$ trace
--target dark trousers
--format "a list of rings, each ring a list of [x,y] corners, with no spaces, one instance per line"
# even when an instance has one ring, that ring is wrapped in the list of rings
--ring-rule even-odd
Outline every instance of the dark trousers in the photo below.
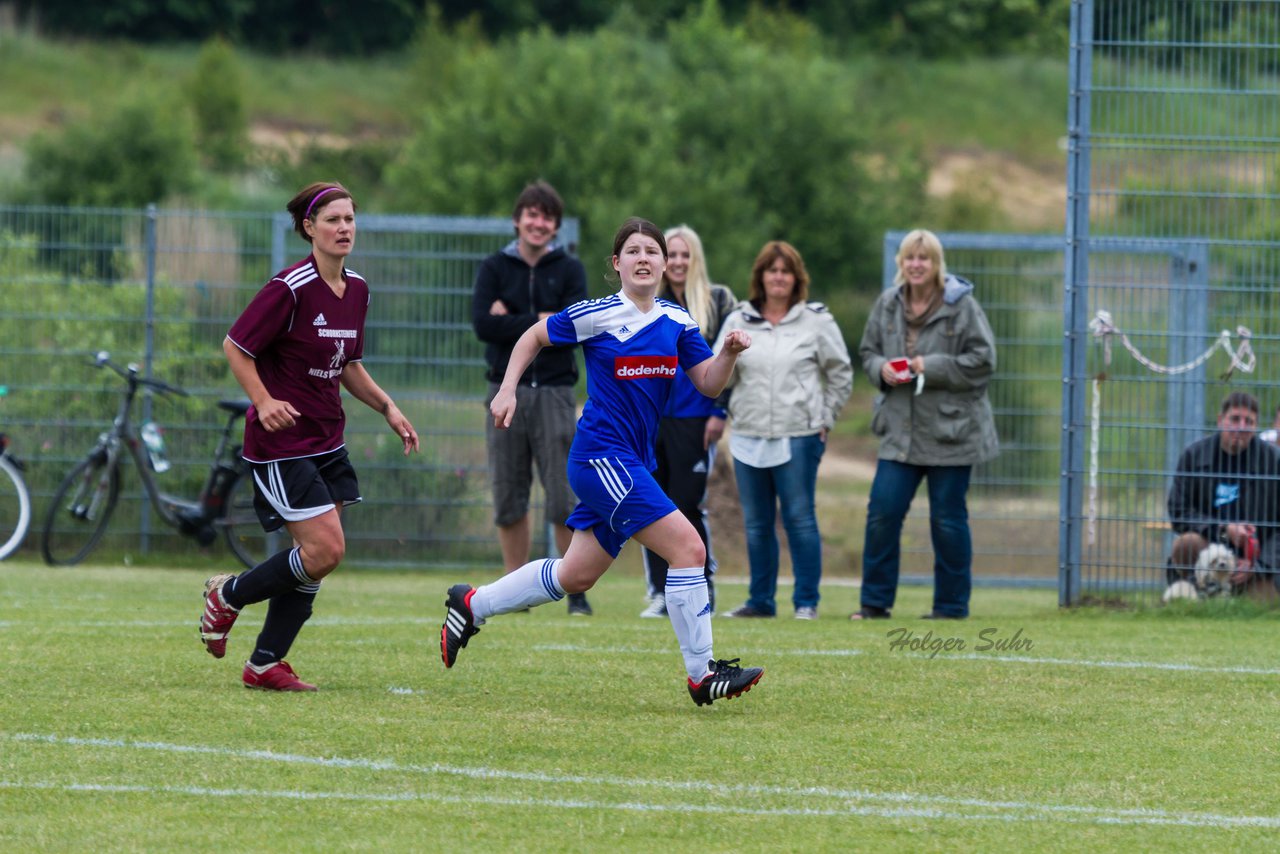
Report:
[[[715,447],[703,449],[703,440],[707,419],[703,417],[693,418],[664,418],[660,422],[655,453],[657,461],[655,480],[696,530],[706,549],[705,575],[709,580],[716,570],[705,506],[708,477],[714,463]],[[642,549],[650,596],[664,592],[668,567],[666,560],[647,549]]]
[[[935,613],[959,617],[968,616],[971,587],[972,545],[967,513],[966,497],[971,471],[971,466],[919,466],[881,459],[878,464],[870,495],[863,556],[862,606],[890,609],[894,604],[899,575],[901,530],[913,498],[922,479],[927,479],[935,582],[933,609]]]

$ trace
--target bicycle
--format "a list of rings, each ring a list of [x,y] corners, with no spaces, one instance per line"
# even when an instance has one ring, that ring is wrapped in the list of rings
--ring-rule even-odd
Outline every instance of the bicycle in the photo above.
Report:
[[[220,400],[217,407],[230,413],[218,444],[205,484],[197,500],[187,500],[161,491],[154,476],[156,460],[145,439],[130,419],[137,394],[141,390],[188,397],[187,391],[155,379],[140,377],[136,363],[123,368],[111,361],[109,352],[100,351],[92,364],[112,370],[126,382],[112,427],[100,435],[94,449],[68,472],[55,492],[43,524],[42,556],[49,565],[73,565],[84,559],[100,542],[119,500],[122,468],[127,457],[132,460],[148,498],[163,522],[206,547],[216,540],[220,532],[231,551],[247,567],[253,567],[277,550],[282,532],[264,533],[253,506],[254,492],[248,464],[244,462],[231,431],[251,406],[247,400]]]
[[[10,452],[10,437],[0,432],[0,560],[7,558],[18,549],[25,539],[31,523],[31,504],[29,491],[23,476],[24,464]],[[7,392],[7,388],[0,386],[0,397]]]

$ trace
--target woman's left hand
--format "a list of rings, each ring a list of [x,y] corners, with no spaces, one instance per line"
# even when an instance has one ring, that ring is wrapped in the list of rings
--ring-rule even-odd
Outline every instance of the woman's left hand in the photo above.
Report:
[[[734,329],[726,334],[722,346],[722,350],[730,353],[736,355],[749,348],[752,342],[750,334],[746,330],[738,329]]]
[[[410,452],[419,450],[419,439],[418,435],[409,421],[393,402],[388,408],[386,415],[387,423],[402,441],[404,455],[408,456]]]
[[[726,420],[722,418],[713,415],[708,417],[704,431],[704,451],[716,443],[722,438],[725,431]]]

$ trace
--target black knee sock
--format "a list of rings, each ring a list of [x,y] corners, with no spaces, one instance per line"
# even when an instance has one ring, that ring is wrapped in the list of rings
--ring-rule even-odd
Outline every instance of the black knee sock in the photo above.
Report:
[[[318,592],[319,583],[303,586],[275,596],[270,600],[264,625],[256,641],[255,650],[249,660],[251,664],[260,666],[278,661],[285,657],[305,622],[312,615],[312,604]]]
[[[304,572],[299,549],[295,547],[280,552],[270,557],[255,567],[242,573],[223,586],[222,595],[227,604],[236,609],[269,599],[303,585],[317,583]]]

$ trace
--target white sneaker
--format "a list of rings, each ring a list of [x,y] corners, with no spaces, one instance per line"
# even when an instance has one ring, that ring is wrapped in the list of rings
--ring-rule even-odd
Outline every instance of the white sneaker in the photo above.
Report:
[[[809,607],[798,607],[795,612],[795,619],[804,620],[814,620],[818,619],[818,616],[816,607]]]
[[[664,593],[657,593],[651,598],[647,607],[638,615],[642,618],[662,618],[667,616],[667,610]]]

